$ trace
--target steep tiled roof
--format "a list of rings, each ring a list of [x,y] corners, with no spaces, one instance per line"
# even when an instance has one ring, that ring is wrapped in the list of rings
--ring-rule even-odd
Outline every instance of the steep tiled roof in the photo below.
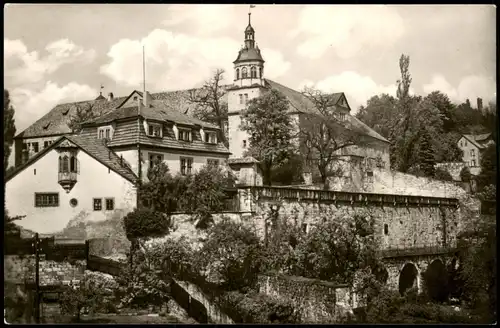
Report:
[[[215,129],[219,129],[217,126],[194,118],[165,106],[163,101],[159,100],[154,100],[150,107],[141,106],[140,111],[139,110],[138,106],[120,108],[106,114],[92,121],[91,124],[98,124],[109,123],[113,121],[127,118],[138,117],[139,111],[141,116],[147,119],[166,121],[170,121],[181,124],[192,125],[199,125],[203,127]]]
[[[86,136],[72,135],[70,136],[63,136],[46,148],[31,158],[24,164],[15,169],[10,175],[6,177],[6,181],[8,181],[42,157],[47,153],[55,148],[64,140],[68,140],[73,143],[89,155],[95,159],[131,182],[136,183],[137,177],[127,165],[121,162],[121,158],[119,157],[102,142],[102,140],[98,140]]]
[[[90,105],[93,105],[93,111],[99,115],[106,113],[113,109],[126,98],[124,96],[110,101],[105,99],[101,100],[93,100],[62,104],[58,105],[22,132],[16,136],[24,138],[66,134],[72,133],[68,125],[71,117],[76,111],[78,106],[85,108]]]
[[[204,142],[198,132],[194,132],[195,139],[190,142],[179,141],[172,134],[172,130],[165,129],[163,138],[148,137],[142,123],[140,126],[140,131],[137,121],[133,120],[131,121],[121,122],[117,125],[113,135],[113,139],[108,142],[108,147],[113,147],[138,144],[138,142],[142,145],[146,145],[171,149],[201,152],[206,152],[224,154],[230,154],[229,150],[221,143],[215,144],[211,144]],[[96,138],[95,134],[92,138]]]
[[[464,134],[463,136],[467,139],[474,145],[478,148],[481,149],[485,148],[489,138],[491,137],[491,133],[487,133],[485,134],[472,135],[470,134]]]

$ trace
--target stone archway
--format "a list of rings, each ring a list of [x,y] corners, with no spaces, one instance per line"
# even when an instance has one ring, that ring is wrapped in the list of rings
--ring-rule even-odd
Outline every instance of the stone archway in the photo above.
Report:
[[[449,292],[448,287],[448,271],[442,260],[436,259],[428,266],[423,276],[425,285],[426,292],[431,299],[437,301],[442,302],[447,300]]]
[[[416,266],[412,263],[406,263],[400,273],[399,278],[399,291],[402,296],[405,292],[411,288],[416,287],[418,288],[418,270]]]

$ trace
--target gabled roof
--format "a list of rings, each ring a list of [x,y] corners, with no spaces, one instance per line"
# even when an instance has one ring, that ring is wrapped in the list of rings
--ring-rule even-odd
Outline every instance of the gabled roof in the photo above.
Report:
[[[124,100],[124,97],[120,97],[110,101],[105,99],[99,100],[93,100],[70,103],[60,104],[55,107],[50,111],[30,126],[16,136],[16,138],[24,138],[68,134],[72,133],[71,129],[68,127],[71,117],[76,111],[78,106],[85,108],[90,105],[93,105],[93,110],[96,114],[101,115],[108,112],[113,109]]]
[[[166,107],[162,101],[158,100],[153,100],[150,106],[146,107],[141,104],[139,110],[138,106],[126,107],[122,107],[108,113],[96,119],[86,123],[87,124],[97,125],[114,122],[113,121],[141,116],[147,120],[148,119],[162,121],[167,121],[187,125],[199,126],[212,129],[219,129],[219,127],[215,125],[202,121]]]
[[[290,103],[290,112],[309,114],[319,114],[311,101],[301,93],[271,80],[265,79],[266,87],[279,91],[286,96]],[[365,134],[371,137],[387,143],[390,142],[374,130],[362,122],[354,116],[350,115],[346,115],[346,117],[352,126],[361,130]],[[333,97],[333,103],[337,104],[340,102],[345,101],[347,108],[350,108],[343,92],[338,93],[333,93],[328,96]]]
[[[74,135],[62,136],[48,147],[42,150],[31,158],[24,164],[16,168],[12,173],[7,176],[5,181],[7,182],[32,164],[37,161],[50,151],[60,145],[64,140],[68,140],[90,156],[99,162],[134,184],[138,178],[132,170],[123,162],[122,162],[120,157],[110,149],[100,140],[90,137]]]
[[[486,144],[489,140],[490,142],[491,134],[492,133],[487,133],[483,134],[474,135],[470,134],[463,134],[462,136],[472,143],[475,146],[480,149],[486,148]]]

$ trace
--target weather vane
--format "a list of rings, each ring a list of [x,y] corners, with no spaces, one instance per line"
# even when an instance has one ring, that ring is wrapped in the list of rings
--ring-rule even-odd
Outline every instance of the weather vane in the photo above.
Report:
[[[251,9],[256,7],[254,6],[256,5],[250,4],[249,7],[249,14],[251,14]]]

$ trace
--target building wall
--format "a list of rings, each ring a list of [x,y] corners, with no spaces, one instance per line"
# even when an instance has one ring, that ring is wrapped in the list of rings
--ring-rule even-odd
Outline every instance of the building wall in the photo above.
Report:
[[[480,158],[479,149],[468,140],[464,137],[462,137],[458,142],[458,147],[463,151],[463,155],[462,159],[468,166],[472,168],[475,167],[480,167]],[[475,156],[471,156],[471,150],[474,150]],[[472,160],[475,159],[476,161],[475,165],[472,165]]]
[[[158,148],[157,150],[141,148],[141,155],[142,161],[141,166],[143,181],[146,181],[147,174],[150,164],[150,155],[153,154],[163,155],[164,161],[168,166],[171,174],[175,175],[181,171],[180,161],[181,157],[189,157],[193,158],[193,163],[192,168],[193,172],[200,170],[203,166],[207,164],[207,160],[210,159],[219,160],[220,165],[227,159],[227,155],[215,153],[197,153],[189,151],[175,151]],[[122,156],[130,165],[134,173],[138,174],[138,153],[137,149],[128,149],[124,150],[116,150],[115,152],[118,156]]]
[[[246,103],[240,103],[239,96],[240,95],[248,94],[248,100],[250,100],[259,97],[262,93],[262,89],[258,87],[254,87],[250,88],[244,88],[228,91],[228,109],[229,117],[228,121],[229,127],[229,151],[232,153],[230,158],[238,158],[243,157],[243,153],[249,148],[249,138],[248,134],[240,129],[241,119],[239,113],[248,106]],[[243,146],[243,141],[246,140],[246,150]]]
[[[70,282],[77,283],[83,279],[86,267],[86,260],[77,260],[71,263],[66,261],[62,261],[46,260],[44,254],[40,255],[39,270],[40,286],[59,285],[63,284],[67,286]],[[4,260],[4,279],[11,282],[22,283],[26,280],[33,282],[35,281],[35,255],[5,255]]]
[[[48,234],[60,231],[75,217],[84,212],[90,213],[88,220],[99,221],[107,219],[114,211],[106,211],[104,198],[115,198],[115,210],[131,211],[136,205],[136,189],[132,183],[80,150],[77,156],[80,171],[77,178],[77,182],[68,194],[58,182],[58,152],[53,149],[7,182],[6,187],[6,207],[11,215],[27,215],[17,223],[22,227],[40,233]],[[59,207],[35,207],[35,192],[55,192],[59,194]],[[93,198],[103,198],[103,211],[93,211]],[[74,197],[79,203],[74,207],[70,206],[70,201]]]
[[[34,138],[28,138],[22,139],[22,141],[18,143],[17,142],[15,146],[16,160],[16,166],[21,165],[22,163],[22,156],[23,144],[25,144],[30,143],[30,147],[28,149],[28,158],[30,158],[38,153],[34,152],[34,148],[32,144],[33,143],[38,143],[38,148],[39,148],[38,152],[42,151],[45,147],[44,148],[44,144],[46,141],[50,142],[54,142],[60,138],[61,136],[59,135],[57,136],[42,137]]]

